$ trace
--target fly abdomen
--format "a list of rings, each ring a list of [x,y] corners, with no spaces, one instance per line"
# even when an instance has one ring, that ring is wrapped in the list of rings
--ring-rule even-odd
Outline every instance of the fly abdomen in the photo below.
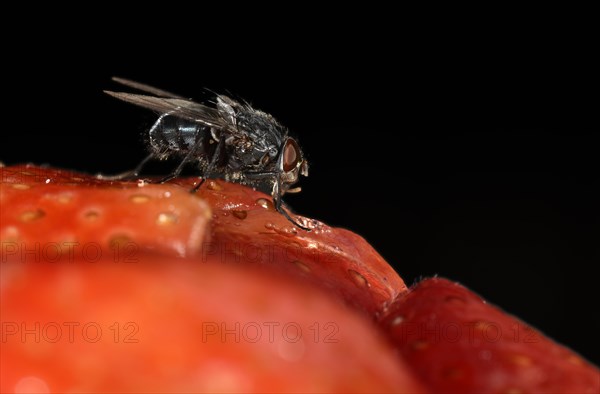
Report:
[[[209,133],[209,128],[200,124],[173,116],[165,115],[160,117],[153,127],[149,130],[150,143],[153,150],[161,157],[167,157],[173,154],[180,155],[187,154],[196,144],[199,140]]]

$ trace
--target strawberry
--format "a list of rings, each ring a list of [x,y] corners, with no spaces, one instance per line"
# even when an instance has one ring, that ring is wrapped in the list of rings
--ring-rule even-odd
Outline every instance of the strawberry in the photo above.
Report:
[[[198,260],[167,257],[139,252],[135,263],[116,263],[109,255],[92,262],[77,256],[70,262],[7,262],[0,265],[0,309],[2,313],[0,351],[0,392],[347,392],[424,392],[407,367],[398,359],[370,322],[315,288],[283,276],[251,269],[252,263],[244,260],[238,265],[222,265],[214,255],[207,258],[207,264],[198,264]]]
[[[0,228],[2,258],[25,259],[44,254],[48,260],[61,257],[72,258],[74,253],[85,257],[110,255],[115,259],[128,259],[139,250],[150,250],[181,256],[194,257],[201,261],[218,261],[224,263],[246,262],[259,268],[280,271],[325,289],[369,316],[377,316],[385,310],[389,302],[405,291],[406,287],[401,278],[363,238],[346,230],[332,228],[315,220],[300,218],[312,231],[308,232],[296,228],[274,209],[269,196],[240,185],[209,179],[196,194],[187,193],[199,178],[176,179],[170,184],[150,184],[144,181],[122,182],[108,181],[80,173],[33,166],[0,167],[0,201],[3,207]]]
[[[298,229],[274,209],[270,197],[243,186],[210,179],[197,193],[213,208],[213,219],[211,223],[211,241],[205,245],[205,256],[215,255],[223,262],[237,262],[242,256],[254,263],[284,271],[288,275],[298,276],[332,292],[357,309],[361,310],[369,316],[376,316],[385,310],[389,302],[407,290],[401,278],[387,262],[361,237],[347,230],[330,227],[318,221],[298,216],[299,221],[312,228],[310,232]],[[190,178],[174,181],[187,188],[191,188],[198,179]]]
[[[426,279],[414,287],[407,295],[396,300],[380,322],[381,328],[388,332],[393,344],[417,374],[435,392],[494,393],[600,393],[600,371],[573,352],[559,345],[519,320],[488,304],[478,296],[460,285],[444,279]]]
[[[111,182],[101,181],[89,176],[66,171],[29,166],[0,168],[0,201],[1,205],[0,232],[2,260],[17,259],[21,261],[43,257],[50,260],[69,259],[76,255],[83,255],[87,258],[98,258],[103,255],[111,255],[115,259],[129,259],[140,249],[152,250],[182,256],[200,254],[208,222],[211,216],[210,208],[203,200],[191,197],[186,191],[164,185],[128,182]]]

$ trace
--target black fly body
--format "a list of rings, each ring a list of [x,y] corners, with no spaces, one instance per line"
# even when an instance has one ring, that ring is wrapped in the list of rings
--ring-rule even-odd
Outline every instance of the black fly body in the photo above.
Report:
[[[119,78],[113,78],[117,83],[145,92],[149,95],[105,91],[110,95],[119,99],[157,112],[161,115],[148,132],[150,154],[133,170],[116,177],[137,177],[142,168],[149,160],[179,157],[181,161],[176,169],[160,182],[165,182],[178,176],[187,164],[197,162],[202,179],[191,191],[196,192],[206,178],[219,178],[253,187],[272,196],[274,207],[292,223],[303,229],[308,229],[292,219],[283,207],[282,196],[286,193],[300,192],[300,187],[291,188],[298,180],[299,175],[308,176],[308,164],[296,140],[288,135],[288,130],[277,122],[271,115],[255,109],[246,103],[241,103],[223,95],[216,95],[216,101],[213,106],[197,103],[189,99],[143,84]]]

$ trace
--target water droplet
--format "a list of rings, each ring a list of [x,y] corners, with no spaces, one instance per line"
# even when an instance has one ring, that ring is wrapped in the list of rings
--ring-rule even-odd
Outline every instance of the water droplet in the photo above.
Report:
[[[84,215],[85,218],[89,220],[97,220],[99,216],[99,214],[97,211],[91,210],[89,211],[87,211]]]
[[[297,231],[296,227],[286,227],[288,226],[281,228],[273,227],[273,230],[279,234],[283,235],[287,237],[293,237],[297,235]]]
[[[41,218],[45,216],[45,212],[40,209],[36,209],[38,210],[27,211],[23,212],[20,216],[20,220],[24,222],[28,222],[36,220]]]
[[[171,192],[167,191],[163,193],[163,197],[166,198],[170,198],[171,196]]]
[[[231,211],[233,216],[241,220],[244,220],[247,216],[247,211],[243,210],[235,210]]]
[[[218,191],[222,190],[222,186],[218,183],[215,181],[211,180],[207,182],[207,187],[209,190]]]
[[[30,186],[25,184],[14,184],[13,183],[12,188],[19,190],[26,190],[30,188]]]
[[[273,230],[275,227],[273,223],[269,222],[267,222],[264,227],[269,230]]]
[[[171,212],[168,212],[164,213],[160,213],[157,218],[156,223],[159,225],[169,225],[177,223],[178,219],[177,215]]]
[[[311,271],[310,267],[303,263],[303,262],[296,260],[291,262],[302,271],[305,273],[310,273]]]
[[[135,195],[131,195],[129,198],[130,201],[136,204],[140,204],[148,202],[150,199],[151,198],[147,195],[143,194],[134,194]]]
[[[303,227],[307,228],[317,234],[329,232],[332,230],[330,228],[319,221],[314,219],[310,219],[299,215],[295,215],[296,219]]]
[[[229,216],[229,212],[225,211],[223,211],[222,214],[222,216],[227,217],[225,216]]]
[[[140,179],[139,181],[138,179],[137,186],[140,187],[144,187],[146,183],[144,179]]]
[[[45,180],[45,184],[49,184],[51,182],[51,178],[50,180],[49,178]]]
[[[260,198],[256,200],[256,203],[260,206],[265,209],[274,210],[274,207],[272,201],[269,200],[264,198]]]
[[[404,322],[404,317],[399,315],[394,318],[391,323],[392,326],[397,326]]]
[[[355,284],[360,287],[370,287],[370,285],[364,276],[355,270],[349,269],[348,272],[350,275]]]

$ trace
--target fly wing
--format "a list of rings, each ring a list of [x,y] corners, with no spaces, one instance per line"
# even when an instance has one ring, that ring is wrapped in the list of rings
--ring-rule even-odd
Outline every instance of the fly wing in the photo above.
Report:
[[[172,93],[164,90],[160,89],[141,83],[118,77],[112,77],[112,80],[125,86],[130,87],[134,89],[148,93],[154,96],[168,98],[185,99],[187,98]]]
[[[106,91],[104,92],[116,98],[147,109],[153,110],[162,114],[168,114],[203,124],[212,127],[232,130],[232,125],[223,118],[216,109],[197,103],[187,99],[163,97],[158,97],[118,92]]]

